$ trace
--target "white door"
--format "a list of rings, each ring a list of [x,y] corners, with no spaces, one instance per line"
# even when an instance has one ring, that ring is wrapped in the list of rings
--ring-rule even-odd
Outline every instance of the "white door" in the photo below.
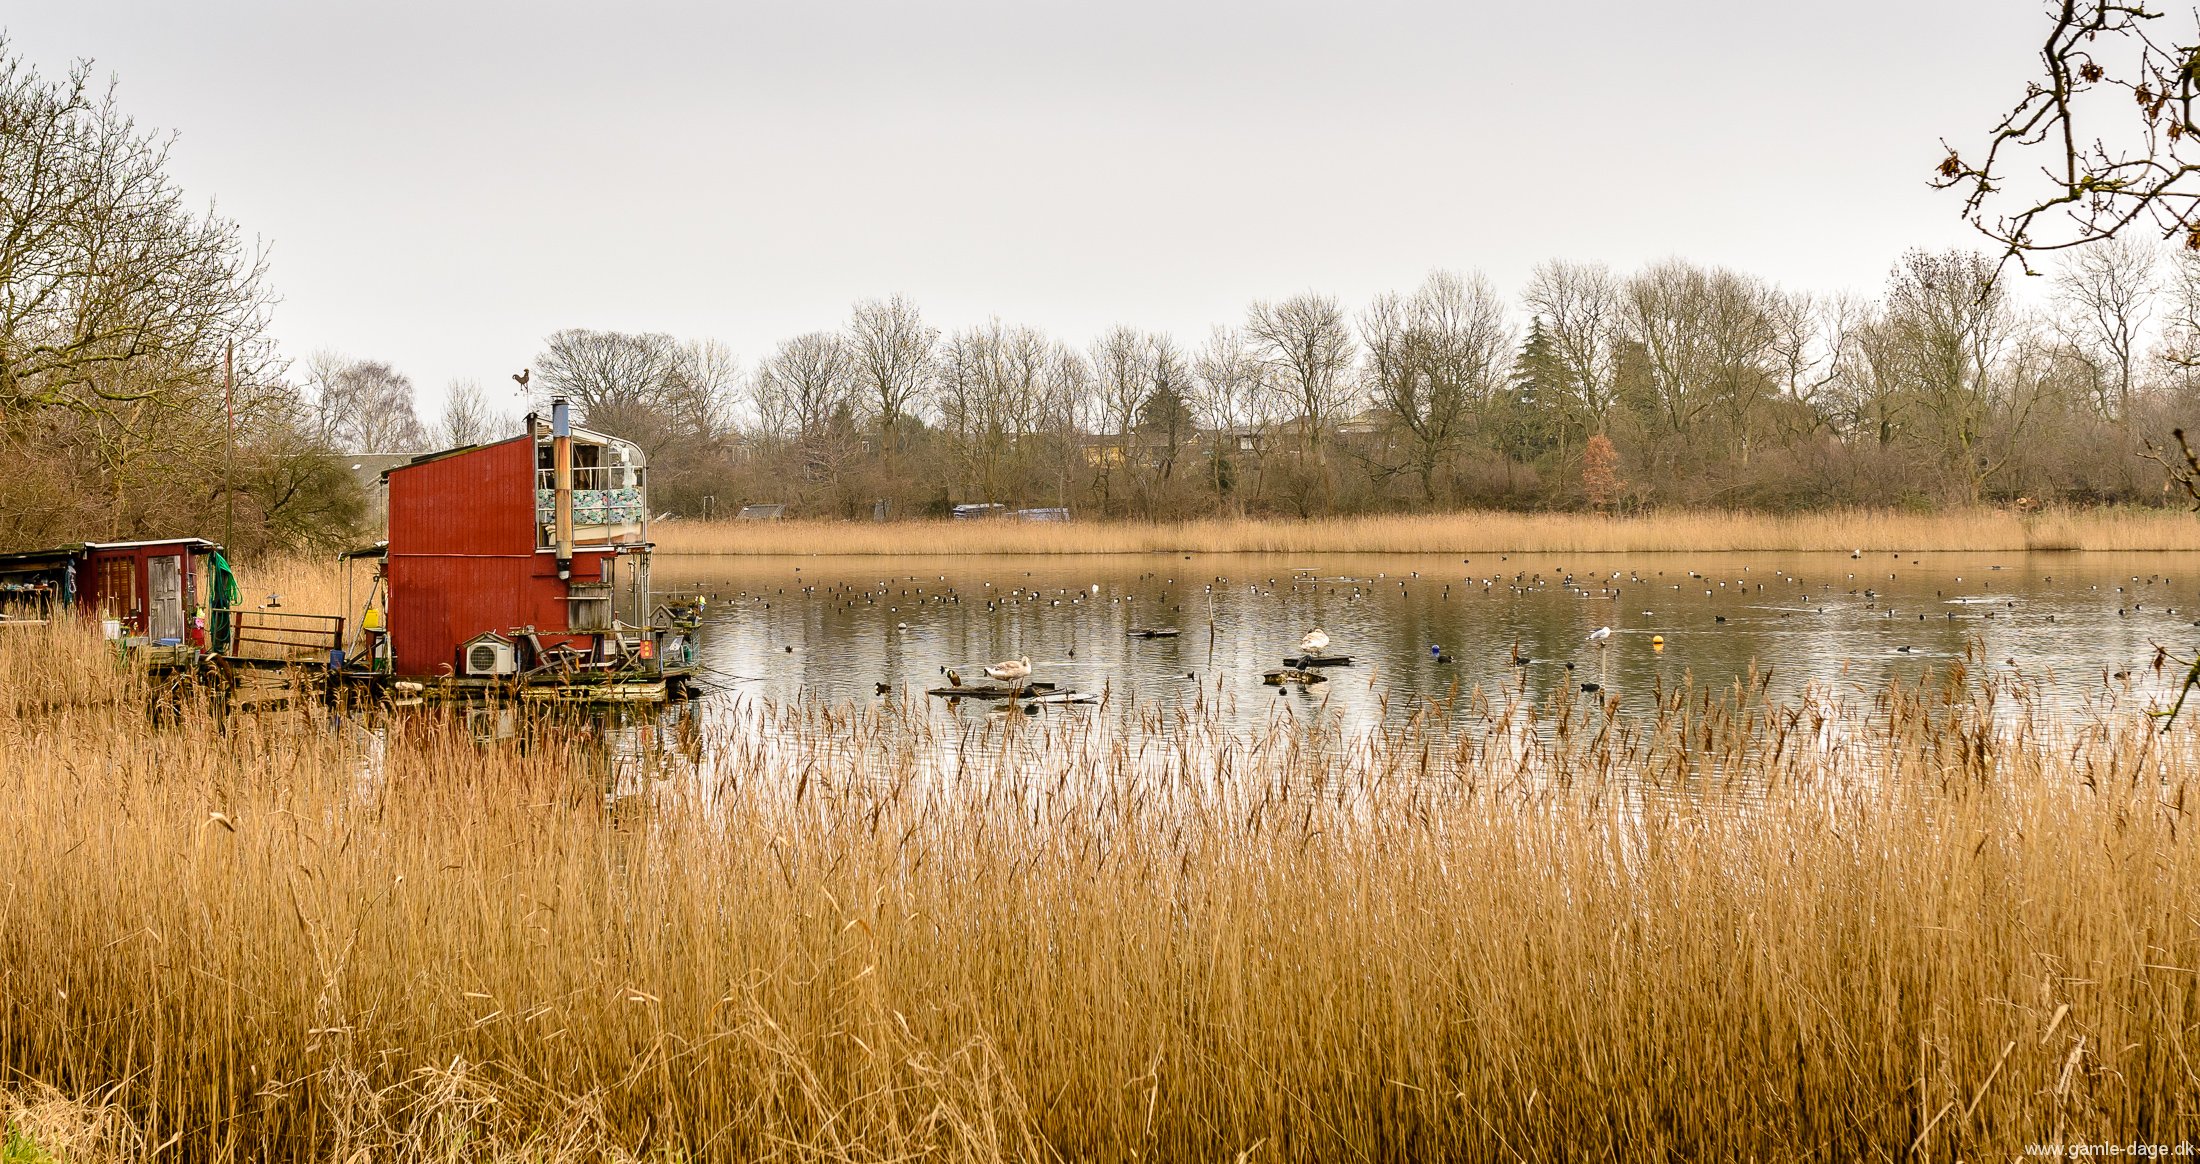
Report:
[[[182,588],[181,556],[169,555],[148,558],[148,637],[157,640],[167,638],[182,639],[185,627]]]

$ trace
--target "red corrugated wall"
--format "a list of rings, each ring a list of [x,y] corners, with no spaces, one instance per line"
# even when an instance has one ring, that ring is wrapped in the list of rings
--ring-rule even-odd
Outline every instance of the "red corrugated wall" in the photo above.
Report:
[[[486,631],[504,632],[525,624],[553,637],[568,623],[567,584],[556,577],[553,556],[534,552],[534,442],[523,436],[424,463],[395,468],[388,475],[390,634],[396,674],[421,676],[438,674],[444,664],[456,665],[459,645]],[[602,568],[599,555],[576,555],[575,580],[598,581]]]

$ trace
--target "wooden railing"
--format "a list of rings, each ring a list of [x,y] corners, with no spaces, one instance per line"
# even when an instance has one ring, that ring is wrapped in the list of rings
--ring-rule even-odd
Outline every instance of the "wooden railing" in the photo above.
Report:
[[[293,663],[326,664],[332,651],[342,646],[346,619],[338,615],[300,614],[271,610],[233,610],[234,629],[230,655],[240,659]]]

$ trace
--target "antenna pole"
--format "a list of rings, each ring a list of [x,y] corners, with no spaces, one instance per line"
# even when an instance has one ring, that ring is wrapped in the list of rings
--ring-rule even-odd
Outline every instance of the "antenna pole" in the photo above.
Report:
[[[225,534],[223,548],[225,553],[232,552],[235,514],[234,497],[234,460],[235,440],[233,338],[225,344],[225,398],[226,440],[224,470],[224,494],[226,506]]]

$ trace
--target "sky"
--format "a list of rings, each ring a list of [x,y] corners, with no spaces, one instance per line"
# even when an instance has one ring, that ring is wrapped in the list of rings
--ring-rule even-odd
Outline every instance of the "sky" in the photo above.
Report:
[[[10,48],[50,77],[87,58],[142,125],[174,133],[174,178],[270,248],[276,336],[295,361],[321,350],[389,361],[418,384],[426,417],[455,377],[503,387],[560,327],[648,330],[725,341],[751,365],[782,338],[843,323],[854,300],[902,293],[945,330],[999,316],[1081,343],[1119,322],[1195,342],[1260,300],[1316,289],[1356,307],[1440,268],[1482,271],[1513,294],[1542,259],[1600,260],[1622,271],[1670,256],[1745,269],[1797,289],[1872,291],[1905,248],[1979,245],[1953,195],[1927,185],[1943,140],[1975,144],[2021,90],[2047,25],[2037,6],[2001,0],[1491,3],[968,2],[588,3],[14,0],[0,9]]]

